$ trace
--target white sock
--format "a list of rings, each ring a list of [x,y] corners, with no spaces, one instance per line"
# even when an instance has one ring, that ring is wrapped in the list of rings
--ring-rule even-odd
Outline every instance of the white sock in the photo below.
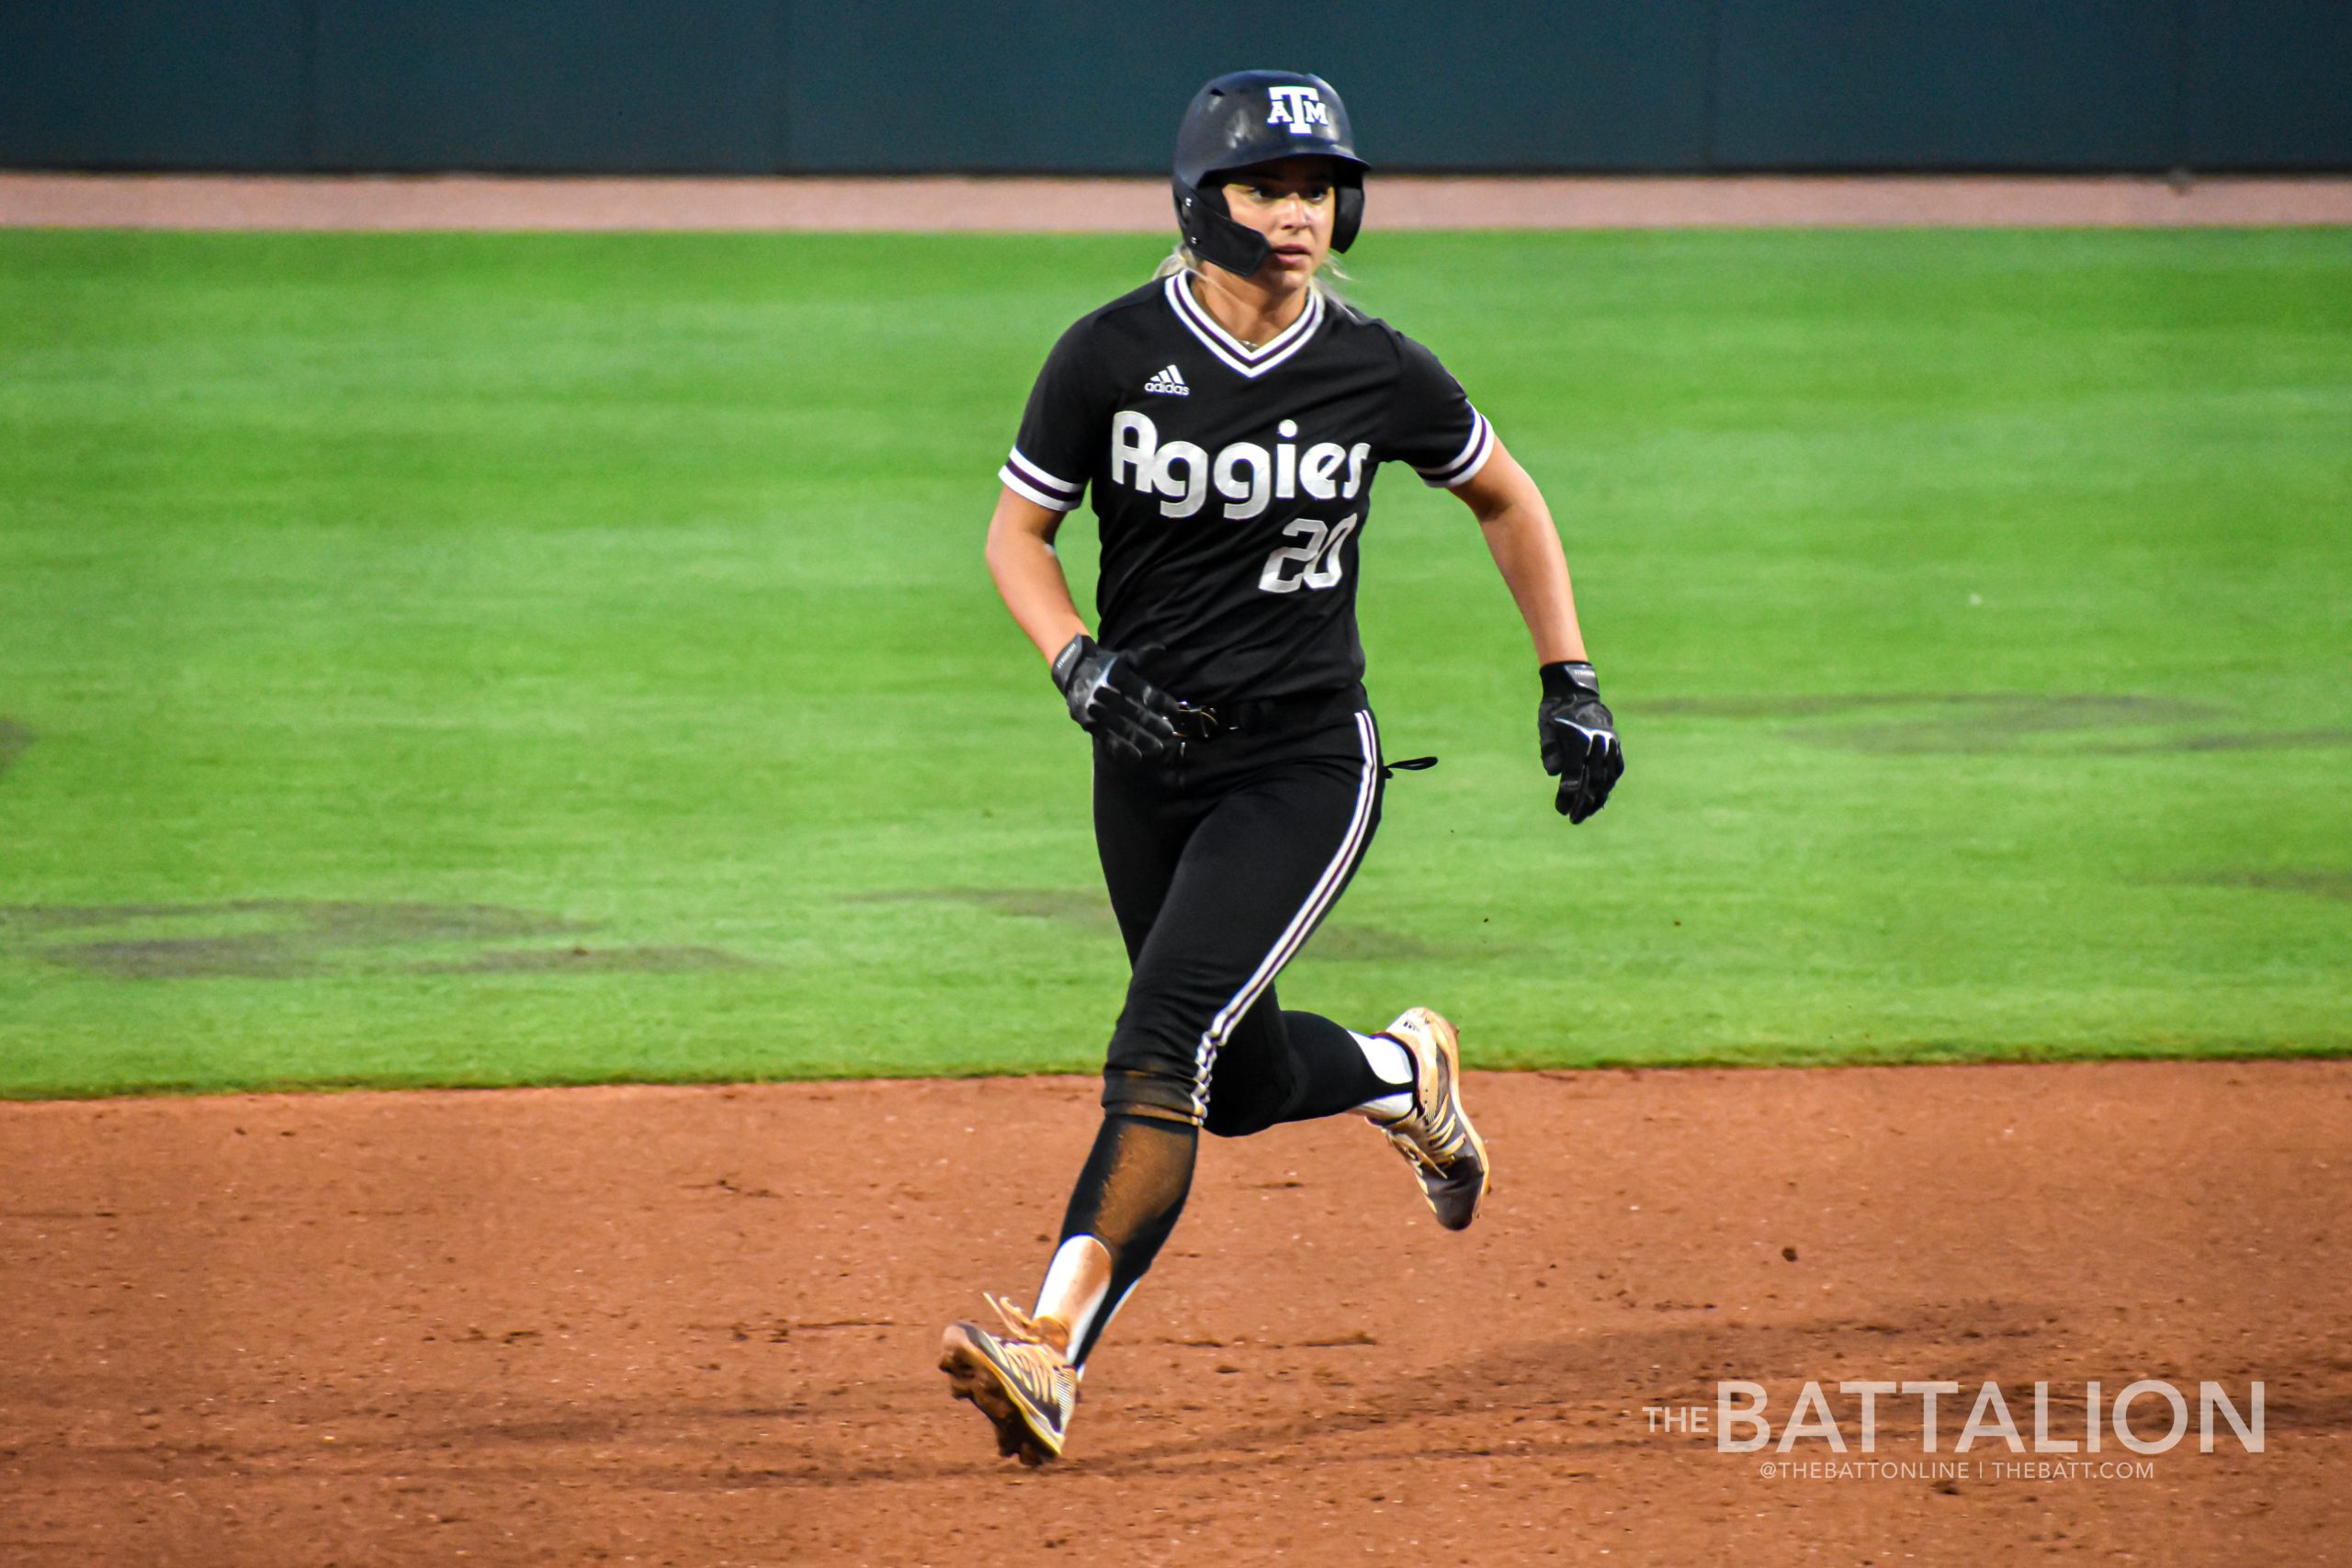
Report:
[[[1374,1099],[1357,1107],[1358,1111],[1377,1122],[1393,1122],[1409,1113],[1413,1108],[1412,1090],[1416,1076],[1411,1057],[1403,1045],[1387,1036],[1371,1036],[1350,1031],[1373,1073],[1385,1084],[1398,1086],[1398,1091]]]
[[[1111,1259],[1102,1243],[1091,1235],[1077,1235],[1063,1242],[1052,1259],[1032,1315],[1053,1317],[1069,1328],[1071,1351],[1085,1344],[1087,1333],[1109,1290]]]

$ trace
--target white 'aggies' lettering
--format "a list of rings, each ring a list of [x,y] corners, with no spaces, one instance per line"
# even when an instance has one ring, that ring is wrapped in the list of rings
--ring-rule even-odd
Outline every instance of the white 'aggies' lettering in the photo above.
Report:
[[[1136,490],[1148,489],[1157,445],[1157,428],[1148,417],[1134,412],[1120,412],[1113,419],[1111,436],[1111,480]]]
[[[1198,511],[1205,499],[1209,479],[1209,461],[1207,454],[1194,443],[1179,440],[1160,445],[1152,466],[1152,488],[1164,498],[1159,508],[1164,517],[1187,518]],[[1176,470],[1179,465],[1183,468],[1181,478]]]
[[[1229,501],[1222,509],[1225,517],[1241,521],[1262,513],[1272,493],[1268,452],[1253,443],[1238,443],[1221,448],[1215,462],[1215,479],[1218,491]],[[1246,465],[1249,472],[1246,482],[1241,479],[1240,470]]]
[[[1310,446],[1302,456],[1297,481],[1308,496],[1317,500],[1330,500],[1340,495],[1340,486],[1335,476],[1348,454],[1337,444],[1324,442]],[[1351,499],[1356,491],[1356,483],[1351,480],[1347,489],[1346,495]]]
[[[1368,442],[1344,447],[1331,442],[1317,442],[1301,452],[1290,438],[1299,434],[1296,422],[1285,418],[1278,425],[1279,441],[1271,448],[1251,441],[1230,444],[1211,456],[1193,442],[1160,442],[1155,422],[1141,412],[1123,410],[1113,417],[1111,437],[1111,482],[1159,498],[1161,513],[1171,518],[1188,518],[1200,512],[1212,487],[1222,500],[1219,510],[1223,517],[1240,522],[1263,514],[1272,500],[1295,500],[1301,492],[1316,500],[1353,499],[1361,490],[1371,450]]]

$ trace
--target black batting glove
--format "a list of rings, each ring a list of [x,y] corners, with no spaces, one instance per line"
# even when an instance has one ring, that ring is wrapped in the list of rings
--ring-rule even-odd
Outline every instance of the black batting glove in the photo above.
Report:
[[[1560,779],[1555,807],[1574,824],[1580,824],[1601,808],[1623,771],[1623,755],[1610,710],[1600,702],[1594,667],[1586,661],[1544,664],[1539,671],[1544,694],[1538,710],[1539,741],[1544,770]]]
[[[1175,700],[1154,685],[1137,670],[1133,654],[1102,649],[1089,637],[1080,633],[1063,647],[1051,663],[1052,679],[1064,696],[1072,718],[1119,755],[1133,761],[1167,761],[1180,756],[1182,745],[1169,716],[1179,708]]]

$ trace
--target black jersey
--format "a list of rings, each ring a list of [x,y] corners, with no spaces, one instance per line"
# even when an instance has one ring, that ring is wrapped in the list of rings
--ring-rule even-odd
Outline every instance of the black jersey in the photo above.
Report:
[[[1362,680],[1363,660],[1354,616],[1358,550],[1379,465],[1401,460],[1434,487],[1453,488],[1474,477],[1493,449],[1491,430],[1432,353],[1385,323],[1312,294],[1295,323],[1253,350],[1218,326],[1180,274],[1134,291],[1080,319],[1058,340],[1037,379],[1001,479],[1020,495],[1059,513],[1074,510],[1091,487],[1102,537],[1097,637],[1110,648],[1165,647],[1148,670],[1169,692],[1199,704],[1342,691]]]

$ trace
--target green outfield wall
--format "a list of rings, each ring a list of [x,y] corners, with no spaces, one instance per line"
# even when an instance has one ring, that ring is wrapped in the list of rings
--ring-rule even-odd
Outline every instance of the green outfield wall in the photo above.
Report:
[[[831,173],[894,171],[1147,172],[1161,168],[1177,111],[1196,83],[1220,71],[1259,64],[1321,72],[1350,98],[1368,156],[1394,169],[1541,171],[1952,170],[2352,170],[2352,6],[2344,0],[1609,0],[1418,5],[1306,0],[1276,9],[1221,0],[1154,7],[1071,0],[975,6],[941,0],[12,0],[0,6],[0,167],[177,170]]]

